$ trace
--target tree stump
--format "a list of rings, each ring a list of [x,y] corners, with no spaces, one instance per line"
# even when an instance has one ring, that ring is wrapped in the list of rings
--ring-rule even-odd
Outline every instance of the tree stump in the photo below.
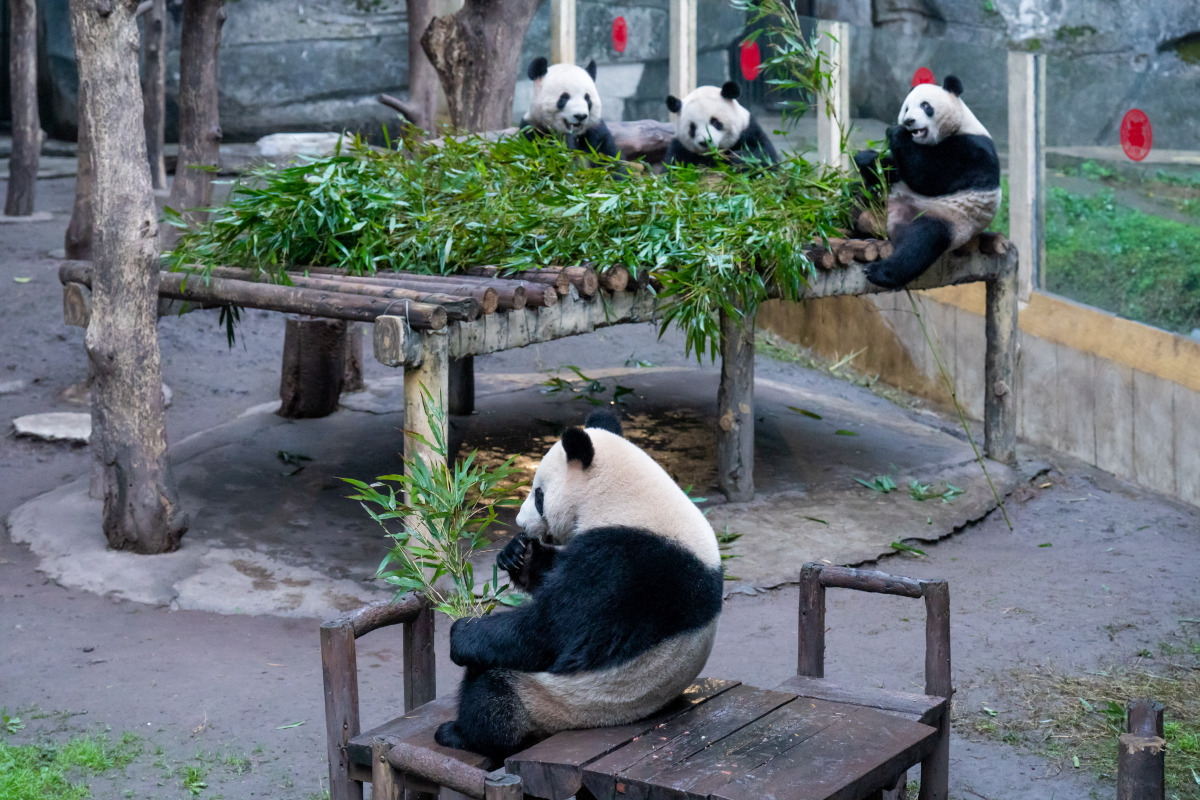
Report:
[[[9,216],[31,216],[34,212],[34,202],[38,164],[42,140],[37,100],[37,12],[35,0],[10,0],[10,74],[12,122],[12,144],[6,202],[4,213]]]
[[[344,342],[344,379],[342,389],[343,393],[362,392],[366,387],[363,371],[363,323],[354,322],[346,324],[346,332]]]
[[[282,417],[293,419],[324,417],[336,410],[345,379],[346,321],[295,315],[288,315],[286,325],[280,390],[281,406],[277,413]]]
[[[1165,793],[1165,769],[1164,706],[1156,701],[1148,699],[1131,702],[1127,708],[1127,733],[1121,734],[1119,740],[1117,788],[1117,800],[1163,800]]]

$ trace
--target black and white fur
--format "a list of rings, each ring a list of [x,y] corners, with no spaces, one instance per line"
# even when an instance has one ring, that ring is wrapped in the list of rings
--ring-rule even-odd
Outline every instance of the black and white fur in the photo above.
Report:
[[[750,161],[771,164],[779,162],[778,154],[752,113],[737,101],[740,91],[737,84],[731,81],[721,87],[701,86],[686,95],[682,101],[672,95],[666,97],[666,105],[672,113],[678,114],[675,136],[669,146],[664,160],[666,164],[684,164],[712,167],[718,158],[729,163],[740,165]]]
[[[597,70],[594,59],[584,69],[572,64],[548,65],[547,58],[539,57],[533,60],[528,69],[528,76],[533,82],[532,94],[529,106],[520,124],[527,136],[552,135],[563,139],[571,149],[597,152],[616,159],[618,152],[615,141],[608,127],[601,117],[601,100],[595,84]]]
[[[873,283],[888,288],[899,288],[919,276],[946,251],[959,248],[990,225],[1001,203],[999,162],[991,135],[961,100],[962,82],[949,75],[942,86],[924,83],[912,89],[898,114],[898,124],[888,129],[889,155],[881,160],[874,150],[861,151],[854,157],[868,191],[879,193],[888,185],[886,233],[895,245],[892,257],[867,265],[867,276]],[[871,214],[864,214],[856,224],[861,232],[870,234]],[[883,179],[876,173],[878,163]]]
[[[620,422],[608,411],[596,411],[581,428],[569,428],[542,460],[516,522],[525,529],[496,558],[513,580],[531,594],[531,599],[513,610],[455,622],[450,634],[451,660],[467,669],[460,688],[457,719],[438,728],[437,743],[503,758],[556,731],[629,723],[654,713],[678,696],[700,673],[713,646],[722,600],[722,573],[716,536],[703,514],[652,457],[620,435]]]

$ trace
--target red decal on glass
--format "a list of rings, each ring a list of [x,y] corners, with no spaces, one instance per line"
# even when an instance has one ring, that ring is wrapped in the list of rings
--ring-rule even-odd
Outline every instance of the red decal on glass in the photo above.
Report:
[[[937,83],[931,70],[926,67],[922,67],[917,69],[913,76],[911,85],[914,87],[921,84],[932,84]]]
[[[1140,110],[1135,108],[1126,113],[1121,122],[1120,129],[1120,142],[1125,153],[1131,160],[1140,161],[1147,156],[1152,146],[1152,127],[1146,114]]]
[[[626,49],[628,41],[628,27],[624,16],[619,16],[614,19],[612,27],[612,42],[614,50],[618,53],[623,53]]]
[[[761,54],[757,42],[752,42],[742,45],[740,53],[740,63],[743,76],[747,81],[753,81],[759,76],[761,65]]]

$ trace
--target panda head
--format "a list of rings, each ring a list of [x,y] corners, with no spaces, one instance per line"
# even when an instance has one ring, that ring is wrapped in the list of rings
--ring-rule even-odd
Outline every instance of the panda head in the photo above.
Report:
[[[961,99],[963,84],[957,77],[947,76],[942,86],[934,84],[920,84],[913,88],[905,100],[896,121],[911,133],[914,143],[930,146],[936,145],[955,134],[977,134],[988,135],[986,130],[978,121]]]
[[[699,87],[680,100],[673,96],[666,97],[666,105],[671,112],[678,114],[676,137],[685,149],[697,154],[704,154],[711,150],[728,151],[732,149],[750,124],[751,113],[737,101],[740,92],[736,83],[728,81],[722,87],[710,86]]]
[[[667,473],[647,453],[621,436],[621,423],[611,411],[598,410],[589,415],[583,428],[570,427],[539,463],[528,496],[517,513],[516,522],[529,535],[558,546],[567,544],[577,532],[608,527],[631,527],[651,532],[678,543],[712,567],[721,564],[715,535],[705,516]]]
[[[533,82],[530,104],[524,120],[538,129],[563,135],[581,133],[594,127],[601,121],[601,100],[595,84],[596,68],[594,59],[585,69],[571,64],[548,65],[547,58],[540,57],[533,60],[528,68],[528,76]]]

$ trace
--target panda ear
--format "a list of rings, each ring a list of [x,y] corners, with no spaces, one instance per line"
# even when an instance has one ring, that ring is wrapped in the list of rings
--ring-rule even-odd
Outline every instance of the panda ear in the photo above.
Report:
[[[724,99],[731,100],[737,99],[740,95],[740,88],[734,81],[728,81],[721,87],[721,95]]]
[[[548,60],[544,57],[536,57],[530,64],[527,73],[529,78],[535,81],[540,79],[546,75],[548,70]]]
[[[572,427],[565,430],[562,438],[562,442],[568,462],[573,461],[579,461],[585,470],[591,466],[595,452],[590,436],[582,429],[577,427]]]
[[[616,414],[610,410],[601,408],[591,412],[586,419],[584,424],[585,428],[601,429],[620,436],[622,435],[622,428],[620,420]]]
[[[681,111],[682,105],[681,101],[673,95],[668,95],[666,99],[666,106],[671,113],[678,113]]]
[[[597,75],[597,68],[595,60],[593,58],[588,64],[585,68],[585,70],[594,81]]]
[[[957,96],[961,96],[963,92],[963,85],[960,79],[955,76],[949,75],[944,79],[943,87],[946,91]]]

